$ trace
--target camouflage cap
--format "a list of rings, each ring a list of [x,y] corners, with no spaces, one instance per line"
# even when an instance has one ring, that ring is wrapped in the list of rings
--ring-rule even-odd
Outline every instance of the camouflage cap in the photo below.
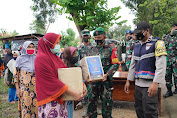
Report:
[[[102,27],[97,28],[95,31],[94,30],[93,36],[97,36],[102,34],[106,32],[105,31]]]
[[[84,31],[83,29],[81,33],[82,37],[84,35],[90,35],[90,31],[86,29]]]

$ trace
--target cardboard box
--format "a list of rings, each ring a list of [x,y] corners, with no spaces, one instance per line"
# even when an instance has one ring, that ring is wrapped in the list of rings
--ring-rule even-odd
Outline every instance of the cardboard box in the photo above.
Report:
[[[83,79],[86,80],[91,79],[89,80],[99,81],[103,79],[104,75],[104,73],[102,65],[100,58],[100,56],[89,56],[82,58],[82,59],[80,63],[81,67],[82,67],[82,71]]]
[[[58,76],[59,80],[66,84],[67,86],[73,90],[78,91],[83,93],[83,82],[82,75],[82,71],[80,67],[73,67],[69,68],[59,68],[58,71]],[[62,96],[63,100],[65,101],[69,101],[74,100],[74,98],[66,93],[65,92]]]

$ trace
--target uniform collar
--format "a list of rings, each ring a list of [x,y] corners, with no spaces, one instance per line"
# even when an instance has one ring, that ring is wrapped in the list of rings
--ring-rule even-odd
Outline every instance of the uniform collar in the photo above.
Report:
[[[145,43],[151,42],[153,37],[152,34],[146,41]],[[142,41],[139,41],[139,42],[141,45],[144,44]]]

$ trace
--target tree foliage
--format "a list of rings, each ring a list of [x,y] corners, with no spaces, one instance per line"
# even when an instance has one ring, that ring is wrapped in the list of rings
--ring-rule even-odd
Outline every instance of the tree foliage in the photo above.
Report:
[[[87,29],[91,30],[95,29],[100,26],[105,28],[107,29],[114,24],[118,24],[119,25],[127,21],[124,21],[126,20],[119,22],[116,21],[122,16],[118,16],[118,13],[120,9],[120,7],[116,7],[109,9],[108,10],[107,4],[107,0],[51,0],[60,6],[60,7],[62,7],[57,10],[61,13],[67,13],[71,15],[67,17],[68,19],[74,21],[79,33],[82,31],[80,30]]]
[[[32,4],[31,8],[33,12],[33,16],[34,14],[35,20],[31,23],[30,28],[30,30],[36,33],[40,33],[44,34],[47,30],[49,25],[51,24],[49,23],[54,23],[56,18],[57,18],[58,11],[56,9],[56,4],[52,2],[49,0],[32,0],[33,2],[33,6]]]
[[[151,27],[152,34],[161,38],[163,34],[165,34],[169,33],[171,25],[175,22],[177,21],[177,1],[175,0],[121,0],[122,2],[134,12],[136,17],[134,20],[134,22],[135,24],[140,21],[146,21],[150,23]]]
[[[64,31],[61,32],[62,38],[60,42],[61,47],[63,47],[72,46],[77,47],[79,40],[78,38],[76,41],[75,36],[75,32],[72,30],[74,29],[68,28],[65,33]]]
[[[110,28],[109,31],[106,32],[106,35],[108,39],[112,39],[119,40],[119,41],[125,38],[125,34],[126,30],[130,30],[131,28],[131,26],[124,25],[122,26],[118,26]]]

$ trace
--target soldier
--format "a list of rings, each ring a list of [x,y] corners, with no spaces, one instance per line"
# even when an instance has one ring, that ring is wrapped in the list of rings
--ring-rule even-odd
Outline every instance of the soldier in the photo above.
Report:
[[[83,45],[79,46],[78,49],[78,53],[79,59],[80,61],[83,57],[87,56],[91,56],[92,55],[93,47],[91,43],[90,42],[91,34],[90,36],[90,31],[86,29],[84,30],[82,30],[81,34],[81,38],[83,42]],[[87,86],[87,92],[88,90],[87,94],[82,101],[82,103],[85,107],[86,109],[83,110],[82,117],[86,117],[87,115],[88,101],[88,99],[91,95],[90,96],[91,92],[91,87],[88,83]]]
[[[84,57],[86,56],[90,56],[91,54],[92,49],[93,47],[90,42],[91,34],[90,36],[90,31],[88,30],[82,30],[81,34],[81,38],[83,42],[83,45],[79,46],[78,49],[79,60],[80,60]]]
[[[126,53],[126,42],[127,41],[123,40],[118,47],[118,57],[119,63],[120,63],[122,67],[122,71],[128,71],[128,70],[125,63]]]
[[[171,33],[165,36],[164,39],[166,47],[167,53],[168,54],[167,57],[167,61],[166,76],[165,75],[166,82],[167,92],[162,96],[165,98],[170,97],[168,96],[173,96],[173,94],[177,94],[177,62],[176,64],[177,56],[177,34],[176,36],[177,28],[177,24],[173,24],[171,28]],[[172,87],[173,85],[172,81],[172,77],[173,75],[175,88],[174,92],[172,93]]]
[[[100,27],[96,29],[93,34],[94,38],[95,41],[97,45],[96,44],[95,50],[96,48],[95,55],[100,55],[101,60],[103,67],[104,72],[105,74],[104,79],[103,81],[95,82],[91,83],[92,91],[92,95],[90,99],[89,98],[88,114],[89,118],[96,118],[97,116],[97,102],[100,97],[102,104],[102,117],[105,118],[112,118],[112,104],[113,106],[112,92],[113,88],[112,87],[112,77],[114,73],[118,68],[118,65],[116,64],[111,64],[111,57],[112,53],[115,53],[112,51],[113,47],[111,46],[106,44],[105,41],[106,38],[105,31],[102,27]]]
[[[131,61],[133,47],[135,42],[133,38],[133,34],[131,30],[126,30],[126,41],[127,39],[126,48],[126,60],[125,61],[127,69],[129,69],[129,68]]]
[[[138,118],[158,118],[158,97],[159,89],[160,85],[165,83],[166,60],[166,54],[167,56],[165,45],[163,41],[155,39],[150,33],[150,24],[144,21],[142,21],[137,24],[137,28],[133,32],[136,33],[136,39],[140,41],[135,44],[133,51],[131,62],[127,79],[124,89],[124,90],[127,94],[130,93],[129,86],[130,88],[130,81],[134,81],[135,79],[135,107],[136,113]]]

